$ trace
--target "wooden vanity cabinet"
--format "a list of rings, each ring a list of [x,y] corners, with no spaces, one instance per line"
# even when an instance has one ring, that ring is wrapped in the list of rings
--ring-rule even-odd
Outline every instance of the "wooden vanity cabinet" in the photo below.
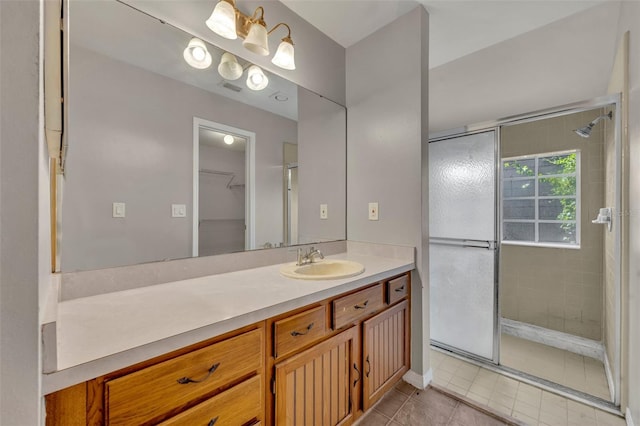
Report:
[[[407,337],[410,325],[408,301],[404,299],[402,302],[365,321],[362,326],[363,342],[363,410],[366,411],[391,388],[403,375],[409,368],[409,346]]]
[[[157,424],[176,425],[207,424],[228,425],[245,425],[263,422],[266,389],[264,376],[265,356],[265,340],[264,323],[259,323],[233,332],[109,374],[46,396],[46,424],[51,426],[146,425]]]
[[[266,423],[281,426],[323,426],[350,425],[355,421],[400,380],[409,367],[409,305],[410,274],[406,273],[324,301],[317,306],[278,317],[267,321],[267,341],[270,334],[275,342],[272,354],[267,361],[267,372],[271,374],[271,392],[267,401]],[[310,333],[319,322],[318,330],[324,329],[324,341],[320,336],[320,331],[316,331],[316,343],[310,347],[312,336],[295,336],[299,343],[298,351],[290,350],[283,352],[277,343],[282,333],[282,324],[296,323],[298,332]],[[323,329],[322,314],[331,327]],[[312,313],[315,320],[310,320]],[[312,321],[314,326],[309,328]]]
[[[252,425],[345,426],[353,423],[393,386],[409,368],[410,308],[410,273],[408,272],[278,316],[62,390],[46,396],[46,425],[51,426],[108,425],[191,425],[244,426]]]
[[[360,347],[358,328],[354,326],[306,350],[275,365],[275,425],[327,426],[351,424],[354,419],[354,413],[357,406],[358,386],[361,376],[358,366]]]

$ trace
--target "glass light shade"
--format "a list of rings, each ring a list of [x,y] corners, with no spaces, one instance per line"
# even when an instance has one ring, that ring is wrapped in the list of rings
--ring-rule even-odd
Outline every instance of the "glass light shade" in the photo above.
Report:
[[[183,56],[186,62],[191,66],[197,69],[205,69],[209,67],[212,62],[212,58],[206,47],[205,43],[201,40],[194,37],[189,42],[183,53]]]
[[[249,32],[246,38],[243,42],[243,46],[250,51],[259,55],[265,56],[269,55],[269,53],[266,27],[257,23],[253,23],[250,28]]]
[[[235,56],[230,53],[226,52],[222,56],[221,61],[218,67],[218,72],[224,79],[229,80],[237,80],[242,76],[243,70],[242,66],[238,62]]]
[[[249,89],[257,91],[262,90],[267,87],[268,83],[268,77],[263,73],[262,69],[255,65],[251,65],[248,70],[248,74],[246,84]]]
[[[224,0],[220,0],[209,18],[205,22],[208,28],[217,34],[225,38],[233,40],[237,38],[235,9],[233,5]]]
[[[225,144],[230,145],[234,143],[234,137],[231,135],[227,135],[229,134],[225,135],[223,139]]]
[[[295,70],[294,51],[293,44],[287,41],[283,40],[280,44],[271,62],[277,66],[284,69],[291,70]]]

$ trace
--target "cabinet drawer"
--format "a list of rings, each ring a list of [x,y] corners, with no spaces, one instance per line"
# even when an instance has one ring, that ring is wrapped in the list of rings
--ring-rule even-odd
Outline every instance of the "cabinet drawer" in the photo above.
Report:
[[[377,285],[340,298],[333,301],[333,321],[334,329],[338,329],[342,327],[353,323],[381,309],[384,304],[383,300],[382,283]]]
[[[326,310],[324,306],[321,306],[275,322],[274,325],[274,357],[276,358],[284,356],[323,337],[326,333]]]
[[[206,426],[210,425],[221,426],[237,426],[244,425],[255,419],[260,420],[263,414],[262,376],[255,376],[214,397],[207,400],[159,424],[165,426]]]
[[[387,282],[387,303],[390,305],[407,296],[408,292],[409,284],[409,275],[403,275],[403,276],[393,279]]]
[[[257,329],[166,361],[105,383],[106,424],[115,425],[128,425],[149,422],[186,405],[234,381],[262,369],[263,361],[264,334],[263,329]]]

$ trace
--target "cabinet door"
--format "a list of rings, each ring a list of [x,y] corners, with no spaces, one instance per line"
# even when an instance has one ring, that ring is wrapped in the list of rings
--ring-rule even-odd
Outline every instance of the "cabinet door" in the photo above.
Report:
[[[409,320],[408,303],[406,300],[379,314],[363,323],[363,366],[364,370],[363,387],[363,407],[366,412],[381,396],[395,384],[409,368]]]
[[[359,353],[359,329],[355,326],[303,352],[275,365],[276,425],[319,426],[347,425],[353,422],[355,409],[359,395],[360,376]]]

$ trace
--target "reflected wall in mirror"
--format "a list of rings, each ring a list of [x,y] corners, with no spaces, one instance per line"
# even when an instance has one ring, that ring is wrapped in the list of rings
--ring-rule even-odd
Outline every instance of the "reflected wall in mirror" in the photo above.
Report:
[[[243,73],[236,81],[225,80],[217,70],[224,52],[207,42],[200,45],[211,58],[211,65],[203,70],[192,67],[182,57],[193,36],[117,1],[90,2],[74,0],[69,2],[65,80],[66,88],[66,142],[65,174],[60,197],[59,270],[65,272],[94,269],[295,244],[337,240],[346,238],[346,108],[264,70],[268,83],[263,90],[250,90],[245,82],[251,63],[237,57]],[[236,148],[244,144],[244,151],[212,146],[214,139],[230,135]],[[328,219],[320,219],[320,204],[328,204]],[[114,203],[124,206],[116,213]],[[289,157],[295,146],[295,161]]]

